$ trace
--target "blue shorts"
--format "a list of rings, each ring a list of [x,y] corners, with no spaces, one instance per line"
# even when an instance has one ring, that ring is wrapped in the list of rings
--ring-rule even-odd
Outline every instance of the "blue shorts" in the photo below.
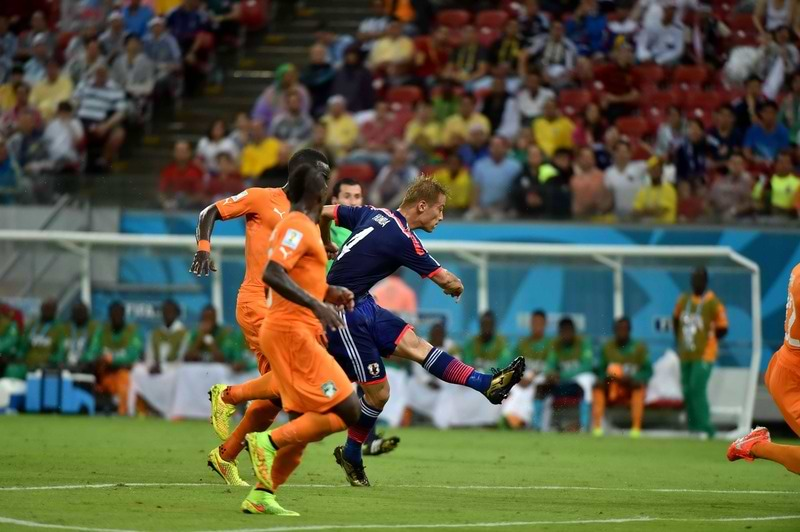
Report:
[[[395,350],[397,345],[404,334],[413,327],[391,312],[384,309],[375,302],[371,295],[365,295],[358,299],[353,310],[341,313],[346,327],[339,331],[328,331],[328,351],[337,361],[351,380],[360,383],[374,383],[387,379],[382,357],[389,357]]]

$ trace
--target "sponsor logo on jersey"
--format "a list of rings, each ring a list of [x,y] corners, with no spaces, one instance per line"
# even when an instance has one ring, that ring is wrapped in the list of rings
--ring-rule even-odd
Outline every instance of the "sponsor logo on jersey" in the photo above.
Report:
[[[370,375],[374,377],[379,375],[380,373],[380,367],[378,363],[370,363],[368,367],[368,371]]]
[[[321,389],[323,393],[326,397],[331,398],[336,394],[338,390],[333,381],[328,381],[321,385]]]
[[[293,250],[296,250],[303,237],[303,233],[299,231],[292,229],[288,229],[281,244],[281,245]]]
[[[376,222],[383,227],[387,225],[390,221],[387,217],[381,214],[376,214],[372,219]]]
[[[234,196],[227,198],[224,203],[226,205],[232,203],[237,202],[242,199],[248,195],[248,192],[249,191],[245,190]]]

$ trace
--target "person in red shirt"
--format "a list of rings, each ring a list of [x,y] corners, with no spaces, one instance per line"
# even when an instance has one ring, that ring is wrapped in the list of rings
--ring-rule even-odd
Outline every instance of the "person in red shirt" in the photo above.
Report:
[[[617,118],[632,114],[637,107],[640,94],[638,88],[639,81],[633,70],[634,62],[634,55],[632,47],[627,42],[617,46],[613,53],[614,63],[604,70],[600,80],[604,87],[601,104],[605,111],[605,115],[609,122],[613,124]]]
[[[220,152],[215,158],[218,170],[216,173],[207,176],[205,186],[205,190],[206,202],[214,202],[220,199],[236,195],[245,188],[243,180],[238,170],[238,166],[232,154],[228,152]]]
[[[175,143],[173,156],[174,161],[161,170],[159,187],[160,199],[163,208],[185,208],[197,205],[202,190],[203,178],[203,170],[194,162],[192,150],[190,143],[186,141],[179,141]]]
[[[449,35],[449,29],[445,26],[439,26],[429,38],[421,38],[415,40],[415,72],[416,76],[424,79],[433,78],[440,74],[444,69],[447,64],[450,53],[450,48],[448,43]]]

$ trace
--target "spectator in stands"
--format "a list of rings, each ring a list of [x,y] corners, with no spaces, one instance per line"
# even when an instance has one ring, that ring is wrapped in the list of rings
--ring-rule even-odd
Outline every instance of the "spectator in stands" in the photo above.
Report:
[[[145,350],[144,362],[148,368],[151,374],[161,373],[164,364],[182,362],[189,343],[189,333],[185,326],[180,319],[181,311],[177,303],[171,299],[167,299],[161,304],[162,323],[150,333]]]
[[[781,27],[774,31],[772,37],[762,49],[760,57],[756,67],[756,73],[768,81],[773,73],[773,69],[780,68],[779,73],[782,79],[785,73],[794,72],[800,64],[800,53],[797,48],[791,41],[791,33],[788,27]],[[770,94],[769,84],[764,88],[767,95],[774,98],[777,93],[782,87],[782,82],[779,86],[775,87],[772,94]]]
[[[702,121],[697,118],[692,118],[687,121],[686,136],[679,145],[675,153],[676,178],[678,182],[685,181],[689,183],[693,190],[697,190],[705,185],[707,174],[709,168],[708,161],[711,151],[708,145]]]
[[[129,0],[128,4],[122,8],[122,12],[125,32],[134,34],[143,39],[148,31],[148,25],[155,15],[154,11],[150,6],[142,4],[142,0]]]
[[[706,141],[708,143],[709,155],[717,169],[724,167],[731,155],[741,150],[743,141],[742,132],[735,127],[735,113],[730,105],[724,105],[715,111],[714,116],[714,126],[707,132]]]
[[[450,59],[443,73],[444,77],[466,85],[467,89],[471,89],[471,84],[484,77],[488,72],[488,52],[480,45],[478,32],[474,26],[468,25],[463,28],[461,45],[454,49],[451,54]]]
[[[541,86],[541,75],[536,71],[532,71],[525,77],[524,85],[518,93],[516,97],[516,105],[521,116],[521,125],[526,128],[530,126],[534,120],[541,116],[546,102],[555,99],[555,94],[551,89]]]
[[[372,16],[366,18],[360,22],[357,30],[356,37],[364,51],[369,52],[373,47],[375,42],[384,35],[391,20],[386,15],[383,0],[372,0],[371,5],[373,11]]]
[[[714,181],[709,192],[709,205],[714,218],[721,221],[733,221],[743,216],[750,215],[754,212],[754,208],[752,196],[753,188],[753,179],[747,171],[744,157],[739,153],[733,153],[727,161],[727,171],[718,176]]]
[[[504,73],[511,73],[516,71],[518,63],[518,58],[524,46],[520,32],[519,23],[516,19],[512,18],[505,23],[503,34],[489,49],[488,58],[489,63],[494,67],[501,67]]]
[[[212,175],[208,176],[204,179],[205,185],[204,194],[206,198],[205,203],[210,203],[225,198],[233,196],[244,190],[245,186],[236,161],[231,153],[225,152],[219,152],[215,158],[215,166],[216,170]]]
[[[164,209],[185,208],[190,208],[202,202],[200,196],[203,183],[203,170],[194,162],[190,142],[183,140],[179,140],[175,144],[173,152],[173,161],[161,170],[160,176],[159,193],[161,205]]]
[[[748,78],[745,83],[745,95],[741,98],[737,99],[733,104],[736,115],[736,126],[741,132],[746,133],[752,124],[756,123],[760,120],[758,115],[761,105],[768,101],[762,94],[763,86],[762,79],[754,75]]]
[[[327,101],[331,94],[331,89],[336,72],[327,59],[327,55],[325,47],[320,44],[314,44],[310,49],[309,63],[304,69],[300,77],[300,81],[309,91],[311,99],[311,115],[315,117],[321,116],[324,112]]]
[[[64,324],[65,331],[66,367],[74,371],[76,370],[82,372],[86,371],[87,356],[91,343],[99,328],[99,323],[91,318],[87,305],[81,301],[77,301],[72,307],[69,321]]]
[[[65,68],[75,86],[94,77],[95,72],[100,65],[107,65],[106,58],[102,53],[99,41],[96,39],[87,41],[84,53],[78,54],[69,61]]]
[[[311,140],[307,144],[302,147],[305,148],[310,148],[323,153],[328,161],[335,161],[335,156],[332,150],[327,146],[327,127],[321,123],[315,123],[313,127]]]
[[[27,327],[21,343],[20,350],[21,357],[28,371],[51,367],[57,362],[64,359],[65,351],[64,336],[65,332],[62,324],[57,318],[58,307],[55,299],[47,299],[42,302],[38,319]]]
[[[339,35],[328,29],[328,24],[326,20],[320,20],[317,24],[317,29],[314,35],[316,40],[314,44],[322,45],[326,50],[326,61],[334,66],[338,68],[343,63],[345,52],[351,45],[359,46],[354,41],[353,37],[345,34]]]
[[[798,4],[796,0],[756,0],[753,15],[753,22],[755,27],[762,37],[767,35],[782,27],[793,28],[794,32],[800,34],[798,27],[798,16],[800,13],[798,10]]]
[[[659,127],[657,131],[654,151],[657,156],[667,159],[672,157],[683,140],[684,134],[684,121],[680,109],[676,106],[670,106],[667,112],[667,119]]]
[[[753,198],[762,205],[769,214],[780,217],[793,219],[797,217],[797,205],[798,189],[800,189],[800,178],[794,174],[794,163],[791,151],[786,150],[779,153],[775,162],[774,173],[769,180],[769,193],[767,194],[767,187],[764,181],[758,181],[753,190]]]
[[[540,179],[544,210],[546,217],[552,219],[569,219],[571,215],[571,209],[572,201],[570,184],[574,173],[571,149],[559,148],[553,155],[548,171],[540,173]]]
[[[449,117],[458,113],[461,103],[461,95],[463,94],[457,82],[445,78],[441,80],[441,83],[437,86],[437,90],[432,95],[431,102],[433,107],[435,119],[440,122],[444,123]]]
[[[19,60],[26,60],[34,54],[35,42],[38,36],[43,36],[47,51],[46,56],[52,54],[55,48],[56,33],[50,31],[44,12],[38,10],[32,14],[30,22],[30,30],[19,37],[16,52],[16,58]]]
[[[519,74],[522,77],[532,70],[537,69],[541,72],[546,83],[554,88],[562,88],[570,82],[577,58],[577,49],[574,43],[566,37],[563,23],[557,20],[552,22],[549,32],[534,38],[529,49],[520,53]]]
[[[402,137],[402,131],[398,124],[394,114],[391,112],[389,104],[383,101],[376,102],[376,104],[373,116],[369,119],[363,122],[360,128],[361,144],[372,156],[376,155],[380,158],[384,158],[383,165],[387,161],[392,145]]]
[[[472,196],[472,179],[468,167],[464,164],[457,152],[450,152],[445,160],[445,164],[437,169],[433,174],[433,178],[447,188],[449,194],[447,203],[445,208],[448,214],[460,214],[465,212],[471,206]]]
[[[503,367],[511,361],[512,354],[506,338],[496,331],[496,318],[494,312],[487,310],[480,315],[479,324],[479,333],[464,344],[462,354],[463,362],[471,366],[484,366],[489,365]]]
[[[603,85],[603,90],[600,101],[608,121],[613,124],[618,118],[632,114],[638,105],[640,94],[638,89],[639,81],[633,69],[634,59],[633,48],[625,42],[615,47],[611,55],[614,61],[604,72],[601,81]]]
[[[208,60],[208,46],[207,33],[211,28],[211,22],[206,11],[202,9],[200,0],[183,0],[181,5],[169,12],[166,21],[167,28],[177,41],[183,54],[185,85],[188,93],[194,92],[201,86],[205,76],[205,67]]]
[[[774,102],[768,101],[760,106],[759,115],[759,123],[752,124],[745,135],[744,150],[746,156],[749,160],[770,163],[774,161],[778,153],[790,146],[789,130],[777,121],[778,108]]]
[[[522,171],[521,165],[514,159],[508,156],[509,148],[507,140],[496,135],[490,142],[489,155],[476,162],[472,170],[473,180],[473,189],[471,207],[467,214],[469,219],[483,219],[487,218],[496,219],[502,218],[508,206],[509,193],[513,184]]]
[[[249,143],[246,145],[241,154],[241,164],[240,168],[242,176],[246,179],[257,179],[265,172],[278,165],[281,143],[278,139],[265,135],[264,124],[257,120],[252,120],[250,126]]]
[[[291,93],[287,95],[287,108],[285,112],[281,113],[274,118],[269,129],[269,135],[296,148],[297,147],[308,142],[312,138],[313,124],[313,120],[308,114],[303,111],[299,94],[295,93]]]
[[[614,338],[607,341],[602,347],[597,372],[598,379],[593,390],[593,435],[602,437],[606,402],[617,402],[623,399],[629,399],[632,419],[630,437],[635,438],[640,437],[645,405],[645,389],[653,373],[646,343],[631,338],[631,323],[629,318],[621,317],[614,321]]]
[[[100,35],[99,40],[103,53],[112,63],[118,56],[124,52],[126,35],[122,13],[118,11],[114,11],[109,14],[107,21],[109,27]]]
[[[612,209],[613,199],[609,190],[605,187],[603,171],[597,167],[593,148],[586,146],[578,150],[574,174],[569,182],[572,198],[572,216],[577,219],[590,219],[607,213]]]
[[[108,67],[102,63],[96,66],[94,74],[92,78],[81,83],[75,91],[74,98],[77,102],[77,117],[82,121],[87,134],[89,152],[100,150],[100,155],[98,159],[88,161],[99,168],[106,168],[114,162],[125,139],[125,131],[122,126],[125,116],[126,107],[125,94],[121,87],[109,78]]]
[[[340,95],[334,95],[329,99],[328,106],[328,113],[321,118],[321,123],[325,125],[326,131],[325,144],[335,155],[337,159],[342,157],[353,148],[358,138],[358,127],[351,114],[347,113],[346,102],[344,97]]]
[[[372,75],[368,69],[363,66],[358,46],[352,45],[346,51],[343,65],[338,68],[331,90],[331,94],[343,96],[346,100],[348,110],[353,113],[371,109],[374,105],[376,97],[372,82]]]
[[[623,140],[616,144],[613,154],[613,164],[606,169],[604,177],[605,186],[612,192],[614,199],[614,212],[618,219],[623,220],[629,217],[633,212],[633,206],[638,192],[645,184],[646,164],[640,161],[632,161],[631,156],[632,154],[630,144]]]
[[[640,62],[654,61],[657,65],[670,66],[677,64],[683,56],[685,47],[684,28],[679,18],[676,17],[676,7],[670,3],[664,5],[663,16],[660,23],[649,27],[645,25],[644,29],[639,34],[637,40],[636,58]]]
[[[34,85],[31,92],[30,101],[31,105],[36,107],[44,120],[50,120],[56,112],[57,107],[59,103],[70,100],[73,92],[73,84],[67,75],[63,74],[59,64],[55,58],[48,59],[46,70],[46,77]]]
[[[489,120],[482,114],[476,111],[475,97],[469,93],[465,93],[460,97],[459,109],[458,113],[448,117],[444,122],[443,133],[443,139],[445,147],[452,147],[459,144],[468,137],[468,133],[473,125],[479,125],[487,131],[491,131],[491,126]]]
[[[593,149],[602,146],[604,133],[608,130],[608,124],[602,113],[600,106],[595,103],[589,103],[584,110],[582,116],[582,120],[576,121],[576,127],[573,134],[573,140],[576,147],[589,147]]]
[[[573,135],[574,137],[575,125],[571,119],[561,114],[555,101],[552,99],[544,103],[542,116],[536,119],[533,123],[533,135],[535,141],[547,156],[551,156],[560,148],[572,149],[574,145]]]
[[[416,39],[415,44],[415,68],[414,73],[419,79],[427,80],[429,85],[433,82],[435,78],[445,70],[450,56],[449,34],[449,29],[445,26],[440,26],[434,30],[429,38]]]
[[[479,124],[473,124],[470,128],[467,137],[466,142],[460,145],[456,152],[465,166],[471,170],[476,162],[489,154],[489,146],[490,132]]]
[[[203,309],[197,329],[192,332],[185,358],[186,362],[209,362],[224,363],[234,358],[236,354],[232,348],[233,335],[230,328],[218,323],[216,310],[213,306],[209,305]]]
[[[542,183],[557,171],[553,166],[545,162],[544,155],[539,147],[535,145],[527,147],[526,156],[522,171],[513,185],[510,196],[512,205],[516,214],[524,218],[535,218],[541,216],[545,211],[544,199],[545,195]]]
[[[64,53],[64,57],[68,61],[80,55],[85,53],[88,42],[98,39],[99,41],[99,30],[97,24],[89,23],[84,26],[78,34],[71,38]]]
[[[406,126],[404,137],[405,142],[424,153],[429,155],[442,145],[442,126],[435,118],[431,104],[423,100],[417,103],[414,117]]]
[[[238,146],[228,134],[226,125],[224,120],[218,119],[211,124],[208,130],[207,135],[200,139],[196,148],[196,155],[199,163],[209,172],[216,172],[218,169],[216,161],[217,155],[221,153],[227,153],[236,159],[240,151]]]
[[[581,0],[580,4],[566,24],[566,32],[569,39],[576,44],[579,54],[596,58],[602,58],[606,50],[606,43],[607,21],[606,16],[600,11],[597,0]]]
[[[53,119],[47,126],[44,133],[44,141],[47,147],[48,158],[54,170],[58,172],[70,171],[74,173],[82,168],[85,134],[82,123],[74,115],[72,104],[68,101],[63,101],[58,104],[56,113]],[[72,189],[76,187],[65,187]]]
[[[278,188],[286,185],[286,179],[289,174],[288,163],[294,151],[294,150],[289,144],[278,143],[276,164],[263,172],[252,185],[265,188]]]
[[[414,44],[412,40],[403,34],[403,26],[399,20],[391,20],[386,29],[384,36],[376,40],[369,54],[368,65],[372,70],[385,69],[389,64],[400,65],[406,65],[412,63],[414,56]]]
[[[46,67],[50,53],[47,46],[46,37],[43,35],[37,35],[32,42],[32,56],[24,63],[24,81],[32,86],[46,77]]]
[[[22,173],[16,161],[11,155],[8,150],[6,140],[0,135],[0,205],[14,203],[17,198],[22,191]]]
[[[109,321],[102,325],[93,339],[86,358],[95,363],[97,379],[97,390],[101,393],[110,394],[116,398],[118,414],[125,416],[128,412],[128,397],[130,385],[130,368],[141,357],[143,348],[142,341],[135,323],[126,323],[124,305],[118,301],[114,301],[109,307]]]
[[[396,208],[400,203],[408,186],[419,174],[418,168],[412,164],[408,147],[403,143],[397,143],[393,148],[391,160],[388,165],[384,166],[378,174],[369,191],[369,201],[372,205]]]
[[[797,133],[800,133],[800,71],[791,74],[789,85],[790,91],[783,99],[780,106],[779,120],[789,129],[791,143],[797,143],[800,138]]]
[[[726,25],[724,21],[715,14],[710,6],[699,4],[696,13],[696,18],[691,31],[691,46],[687,54],[692,63],[700,65],[708,65],[718,69],[723,67],[728,58],[727,41],[732,35],[731,29]]]
[[[236,116],[232,130],[228,137],[233,142],[237,149],[237,153],[240,153],[249,142],[250,128],[250,120],[247,113],[239,112]]]
[[[539,35],[548,32],[550,23],[548,18],[540,9],[538,0],[526,0],[524,3],[524,8],[519,11],[518,18],[520,23],[521,33],[529,46],[533,39]]]
[[[125,39],[125,50],[117,56],[112,67],[112,79],[124,90],[133,109],[133,116],[140,119],[144,119],[154,91],[156,76],[154,64],[142,50],[141,38],[134,34],[130,34]]]
[[[274,81],[259,97],[252,111],[252,118],[261,122],[268,129],[272,120],[277,114],[286,111],[287,105],[287,96],[291,91],[300,95],[303,112],[309,112],[311,105],[311,98],[306,88],[299,82],[297,69],[291,64],[285,63],[276,68]]]
[[[16,94],[17,86],[23,82],[24,69],[16,64],[11,70],[8,78],[5,83],[0,84],[0,116],[4,113],[16,106]]]
[[[491,133],[500,135],[510,140],[515,139],[520,127],[520,117],[513,98],[506,90],[506,83],[504,79],[500,77],[493,77],[490,91],[483,100],[481,104],[481,111],[489,120],[491,127]]]
[[[671,224],[676,222],[678,203],[678,197],[675,187],[663,179],[663,162],[657,157],[653,157],[647,162],[649,182],[640,188],[636,194],[633,205],[633,213],[635,218],[656,223]]]
[[[10,30],[10,22],[8,17],[0,15],[0,61],[4,66],[6,75],[13,64],[16,53],[18,40],[16,35]]]
[[[8,139],[8,149],[15,161],[27,176],[37,176],[53,168],[49,159],[47,148],[42,131],[38,126],[37,116],[28,110],[22,110],[18,117],[18,126],[16,132]],[[36,186],[37,190],[43,185],[45,180],[37,180]]]
[[[167,31],[164,19],[160,17],[153,17],[148,24],[150,31],[143,39],[143,44],[146,54],[154,64],[156,73],[155,93],[159,96],[176,94],[182,68],[180,48],[176,39]]]
[[[240,39],[241,16],[242,12],[240,0],[206,0],[205,7],[211,20],[215,36],[221,44],[245,45]]]
[[[542,414],[544,410],[544,401],[550,395],[557,397],[565,397],[582,396],[579,408],[581,431],[587,431],[589,427],[591,409],[590,400],[576,380],[580,376],[591,373],[593,368],[593,357],[590,343],[587,339],[577,333],[574,321],[568,317],[563,317],[558,324],[558,336],[551,342],[546,364],[546,381],[537,387],[535,396],[533,425],[535,429],[542,430]]]

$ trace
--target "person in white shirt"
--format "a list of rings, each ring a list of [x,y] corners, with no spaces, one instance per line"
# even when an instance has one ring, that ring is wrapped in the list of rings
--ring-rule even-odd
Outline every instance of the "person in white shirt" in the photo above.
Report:
[[[519,112],[524,127],[528,126],[537,118],[542,115],[544,106],[547,101],[555,99],[555,93],[550,89],[545,87],[541,87],[541,76],[536,72],[531,72],[525,77],[524,86],[518,93],[516,99],[516,106]]]
[[[657,64],[670,66],[678,63],[683,55],[685,48],[685,37],[684,26],[676,15],[676,7],[672,4],[664,5],[663,16],[660,23],[645,28],[639,35],[637,42],[636,57],[639,62],[647,62],[652,61]]]
[[[226,125],[224,120],[218,119],[213,122],[210,127],[206,136],[200,139],[197,145],[196,152],[197,157],[202,163],[207,171],[215,173],[218,169],[217,155],[224,152],[231,154],[237,161],[239,156],[240,150],[233,138],[228,134]]]
[[[617,143],[614,150],[613,164],[606,169],[604,176],[604,184],[612,192],[614,200],[614,213],[620,220],[630,217],[633,211],[634,200],[640,188],[644,187],[647,169],[645,161],[631,161],[632,151],[628,142],[623,140]]]
[[[689,12],[694,11],[698,6],[698,0],[639,0],[632,13],[630,18],[638,20],[641,18],[643,28],[653,28],[658,27],[663,19],[663,15],[665,10],[670,7],[676,10],[676,20],[684,20],[685,15]]]
[[[44,133],[44,138],[47,146],[49,159],[54,162],[56,168],[75,167],[79,166],[82,161],[81,146],[85,136],[84,129],[80,121],[74,117],[72,104],[66,101],[59,104],[54,118],[48,125]]]

